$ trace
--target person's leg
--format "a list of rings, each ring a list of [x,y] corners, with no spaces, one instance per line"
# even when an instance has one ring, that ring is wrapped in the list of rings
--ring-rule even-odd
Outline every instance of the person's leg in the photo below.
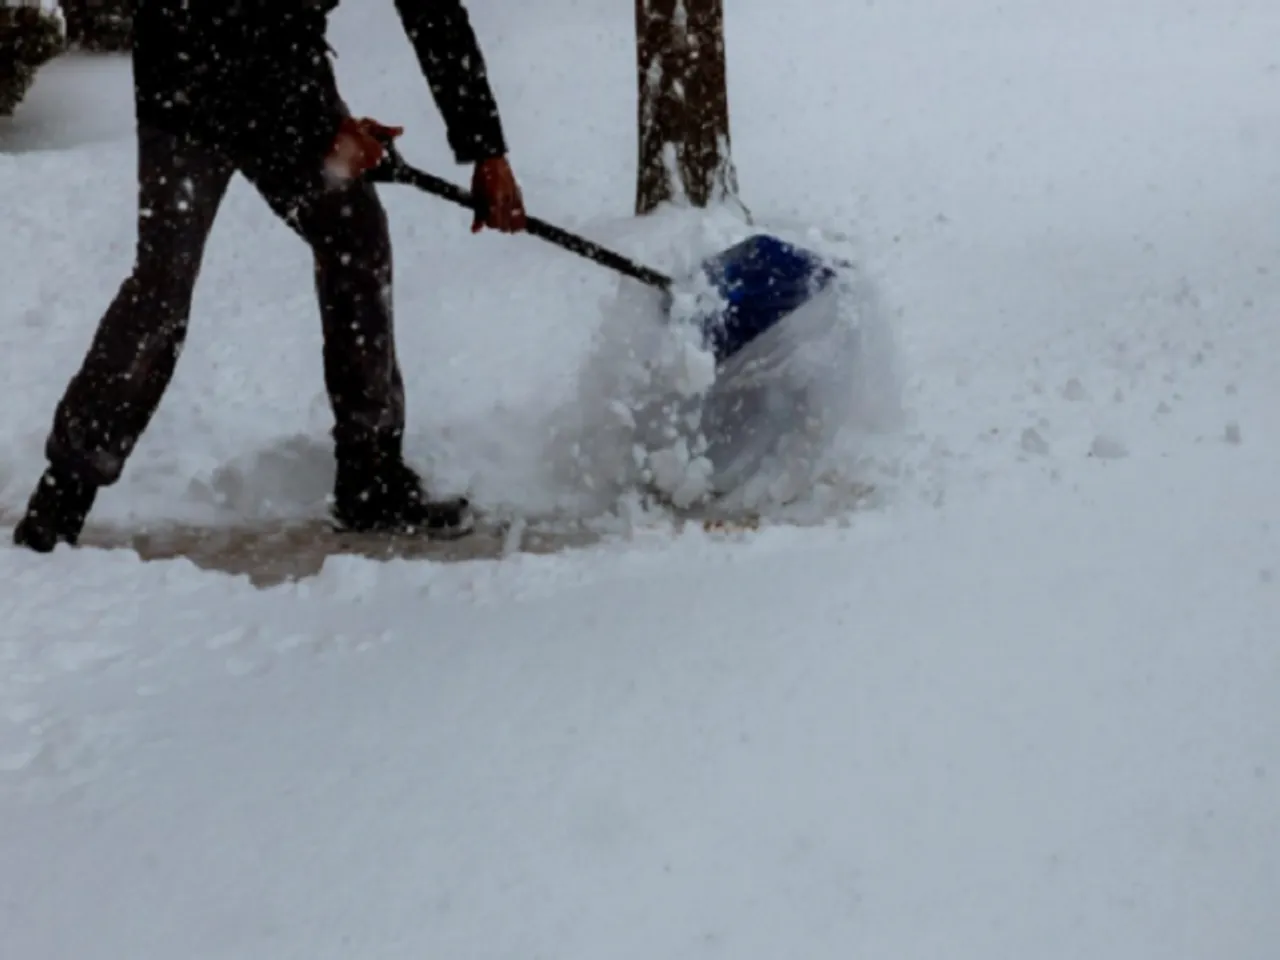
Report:
[[[116,482],[130,453],[151,419],[172,376],[185,337],[192,298],[208,235],[235,167],[224,157],[156,129],[138,130],[138,231],[135,263],[100,322],[84,360],[57,407],[45,451],[49,465],[33,492],[27,512],[14,534],[16,542],[45,552],[61,541],[75,544],[98,489]]]
[[[274,178],[254,178],[267,201],[312,248],[323,333],[325,382],[335,419],[333,431],[337,464],[334,513],[340,525],[351,529],[412,532],[418,530],[440,536],[458,536],[470,531],[473,522],[465,499],[430,500],[423,491],[418,476],[403,462],[402,445],[405,423],[404,387],[395,349],[392,286],[392,253],[386,214],[372,184],[359,180],[340,186],[327,186],[320,171],[300,177],[287,188]]]
[[[355,183],[337,189],[315,189],[303,199],[267,197],[311,248],[314,256],[314,279],[322,324],[325,385],[333,408],[335,445],[341,449],[379,449],[398,454],[405,426],[404,389],[395,348],[392,301],[392,255],[386,215],[371,185]]]

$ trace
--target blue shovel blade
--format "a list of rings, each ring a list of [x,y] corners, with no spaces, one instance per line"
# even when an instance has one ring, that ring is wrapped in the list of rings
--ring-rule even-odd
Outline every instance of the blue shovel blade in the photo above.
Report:
[[[724,362],[824,289],[835,276],[834,270],[815,254],[769,235],[759,234],[746,239],[703,263],[702,270],[721,300],[718,310],[700,317],[698,323],[706,343],[713,351],[717,364]]]

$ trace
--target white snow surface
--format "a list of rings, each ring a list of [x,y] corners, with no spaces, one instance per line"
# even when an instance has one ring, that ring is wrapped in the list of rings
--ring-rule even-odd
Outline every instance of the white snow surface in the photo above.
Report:
[[[144,563],[127,551],[0,552],[0,957],[33,960],[713,957],[920,960],[1272,960],[1280,954],[1280,431],[1278,7],[1269,0],[904,1],[898,4],[741,0],[727,9],[734,147],[745,200],[760,224],[853,252],[876,294],[857,402],[824,479],[802,503],[818,526],[774,522],[747,534],[672,533],[657,516],[584,551],[456,564],[333,559],[316,578],[266,589],[180,561]],[[597,465],[615,456],[590,406],[612,401],[610,346],[644,310],[609,274],[526,237],[470,236],[465,215],[420,195],[387,189],[396,249],[399,341],[410,396],[410,453],[439,489],[464,489],[498,511],[587,515],[598,509],[562,456],[577,438]],[[294,517],[320,510],[332,473],[308,253],[239,180],[215,229],[180,370],[155,423],[93,520],[134,525]],[[51,410],[132,257],[134,197],[129,65],[117,58],[65,57],[46,67],[15,118],[0,122],[4,350],[0,351],[0,509],[14,517],[38,474]],[[634,60],[631,10],[604,0],[471,1],[530,209],[667,268],[738,230],[718,215],[633,218]],[[345,4],[333,21],[338,71],[354,109],[407,125],[405,152],[428,168],[458,171],[391,4]],[[875,483],[871,504],[849,511],[842,489]]]

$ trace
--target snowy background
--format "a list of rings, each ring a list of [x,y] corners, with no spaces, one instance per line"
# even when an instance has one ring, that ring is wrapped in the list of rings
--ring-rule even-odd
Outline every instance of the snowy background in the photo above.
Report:
[[[1275,49],[1280,10],[1267,0],[899,3],[739,0],[726,10],[734,144],[744,197],[762,223],[845,238],[879,291],[885,365],[873,432],[851,423],[837,474],[876,484],[876,501],[817,528],[774,525],[749,535],[667,534],[659,523],[580,552],[451,565],[335,559],[316,578],[267,590],[178,561],[144,564],[128,551],[0,552],[0,957],[39,960],[171,958],[629,957],[1271,960],[1280,953],[1280,424],[1280,74]],[[410,398],[410,453],[439,487],[470,490],[483,505],[537,514],[580,507],[555,455],[593,388],[595,336],[620,322],[615,279],[526,237],[470,236],[466,214],[409,191],[386,192],[396,246],[399,341]],[[138,525],[307,515],[323,502],[332,474],[308,253],[239,180],[214,231],[177,380],[121,483],[101,497],[94,522]],[[51,410],[132,258],[134,197],[129,64],[118,58],[66,57],[44,68],[16,117],[0,123],[4,351],[0,351],[0,513],[15,518],[38,472]],[[680,216],[634,223],[634,59],[631,9],[612,0],[471,1],[530,210],[663,265],[704,228]],[[346,4],[332,22],[338,72],[354,110],[407,126],[405,154],[455,177],[440,124],[390,4]]]

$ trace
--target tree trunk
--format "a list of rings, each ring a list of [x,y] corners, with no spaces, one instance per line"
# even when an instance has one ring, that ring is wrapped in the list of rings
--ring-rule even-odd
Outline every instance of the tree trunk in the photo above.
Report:
[[[725,58],[723,0],[636,0],[639,155],[635,212],[645,215],[665,201],[684,200],[697,207],[705,207],[737,196],[736,174],[731,159]]]

